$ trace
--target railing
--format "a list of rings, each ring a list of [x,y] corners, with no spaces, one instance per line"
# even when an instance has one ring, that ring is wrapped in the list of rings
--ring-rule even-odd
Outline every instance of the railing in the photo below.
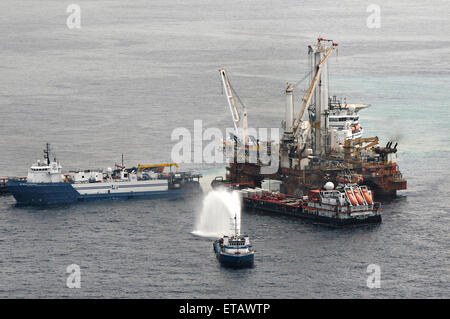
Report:
[[[8,191],[6,187],[6,182],[9,180],[16,180],[25,181],[26,179],[26,177],[4,177],[0,178],[0,193],[8,193]]]

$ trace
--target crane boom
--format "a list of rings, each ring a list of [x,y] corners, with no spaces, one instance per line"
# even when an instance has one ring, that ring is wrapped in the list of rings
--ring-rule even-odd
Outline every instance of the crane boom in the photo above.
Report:
[[[303,99],[302,100],[302,104],[293,125],[292,131],[294,132],[294,136],[298,135],[300,128],[301,119],[302,119],[305,111],[311,100],[314,91],[318,83],[321,73],[322,69],[322,65],[325,63],[337,44],[332,43],[331,47],[327,51],[316,67],[316,70],[312,80],[308,89]]]
[[[180,166],[176,163],[168,163],[166,164],[158,164],[144,165],[138,164],[138,171],[141,170],[147,169],[148,168],[155,168],[166,167],[170,167],[175,166],[177,168]]]
[[[232,117],[233,122],[235,130],[236,136],[240,136],[238,126],[241,121],[241,115],[238,109],[235,97],[233,93],[233,90],[230,83],[227,72],[225,68],[220,68],[219,72],[221,76],[223,87],[225,92]],[[241,103],[243,108],[242,123],[242,131],[244,143],[245,145],[249,145],[248,127],[247,114],[246,106]]]
[[[237,124],[239,123],[240,119],[240,114],[237,108],[236,101],[232,92],[231,86],[228,77],[226,69],[223,68],[219,69],[219,70],[225,94],[226,94],[228,103],[232,117],[236,134],[238,131]]]

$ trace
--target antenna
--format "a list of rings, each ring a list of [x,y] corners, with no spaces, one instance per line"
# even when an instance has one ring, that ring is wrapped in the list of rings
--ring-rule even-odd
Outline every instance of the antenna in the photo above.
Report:
[[[44,149],[44,159],[46,159],[47,163],[47,165],[50,165],[50,144],[48,143],[46,143],[46,149]]]

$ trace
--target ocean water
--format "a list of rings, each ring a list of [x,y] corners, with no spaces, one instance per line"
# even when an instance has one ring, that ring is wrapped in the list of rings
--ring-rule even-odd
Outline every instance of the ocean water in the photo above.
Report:
[[[450,7],[447,1],[376,1],[381,9],[381,28],[369,29],[366,24],[368,1],[205,1],[75,1],[81,8],[81,29],[69,29],[66,25],[68,2],[2,0],[0,7],[0,176],[21,176],[41,154],[45,143],[50,141],[64,169],[108,167],[120,162],[122,152],[127,165],[170,161],[173,129],[180,127],[193,128],[194,119],[201,119],[204,127],[232,127],[231,120],[217,70],[226,66],[234,87],[248,108],[249,125],[256,127],[278,127],[283,118],[285,81],[296,82],[308,71],[307,46],[320,36],[339,42],[338,53],[329,59],[330,93],[356,103],[369,103],[372,107],[361,112],[361,123],[367,136],[377,135],[383,144],[392,139],[399,143],[398,162],[409,187],[394,200],[383,202],[383,223],[377,226],[348,229],[331,229],[288,218],[246,212],[242,213],[242,230],[251,236],[256,251],[254,268],[236,271],[220,268],[214,255],[211,240],[192,235],[197,213],[202,210],[200,197],[183,201],[149,200],[80,205],[41,209],[16,207],[11,196],[0,196],[0,297],[16,298],[20,297],[229,298],[349,298],[353,297],[382,298],[450,297],[449,179],[450,23],[448,19]],[[182,166],[204,173],[203,190],[208,193],[210,180],[224,173],[223,164],[186,164]],[[66,288],[66,266],[77,263],[81,268],[81,289]],[[381,269],[381,289],[369,289],[366,284],[368,264],[378,264]]]

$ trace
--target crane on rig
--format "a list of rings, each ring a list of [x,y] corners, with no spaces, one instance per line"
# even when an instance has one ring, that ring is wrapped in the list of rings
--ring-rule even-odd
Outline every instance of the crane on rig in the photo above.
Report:
[[[235,135],[242,137],[245,146],[249,145],[248,125],[247,114],[247,110],[244,104],[241,101],[240,103],[242,106],[242,116],[238,109],[235,95],[236,95],[230,83],[227,72],[225,68],[221,68],[218,73],[220,73],[224,91],[227,97],[228,104],[230,109],[235,130]],[[242,134],[239,133],[242,132]]]
[[[322,68],[325,63],[335,48],[339,45],[333,42],[333,40],[318,38],[318,46],[322,41],[331,43],[330,44],[322,58],[316,66],[314,74],[305,95],[302,99],[302,103],[296,118],[293,123],[292,128],[293,135],[297,142],[297,149],[298,147],[299,136],[304,146],[306,142],[306,138],[309,134],[313,123],[309,123],[309,121],[303,121],[304,112],[307,108],[311,102],[312,97],[315,90],[319,82],[320,76],[322,72]]]
[[[353,139],[349,139],[345,140],[344,147],[345,153],[348,160],[350,155],[356,156],[360,155],[359,153],[363,150],[369,150],[374,151],[379,142],[379,138],[376,136],[374,137],[365,138]],[[363,143],[368,143],[364,146]]]

